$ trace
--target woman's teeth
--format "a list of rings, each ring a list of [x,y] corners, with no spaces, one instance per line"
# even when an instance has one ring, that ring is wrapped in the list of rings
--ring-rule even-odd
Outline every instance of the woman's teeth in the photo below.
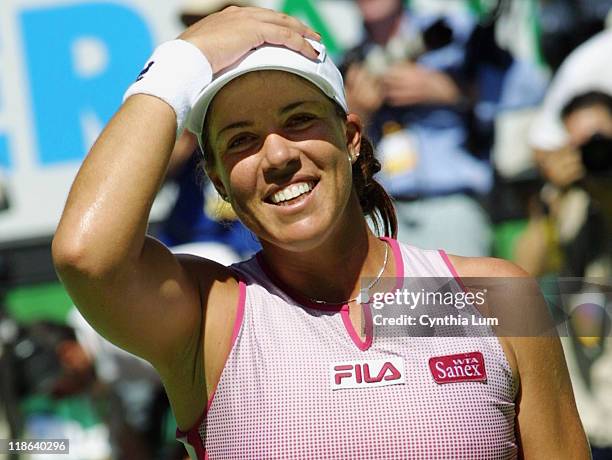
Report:
[[[271,201],[275,204],[279,204],[283,202],[291,200],[296,198],[311,191],[314,187],[314,182],[302,182],[293,184],[292,184],[281,190],[277,192],[271,196]]]

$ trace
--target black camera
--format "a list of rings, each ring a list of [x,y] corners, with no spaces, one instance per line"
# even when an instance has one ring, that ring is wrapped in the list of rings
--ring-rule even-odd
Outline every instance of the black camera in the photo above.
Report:
[[[595,175],[609,175],[612,171],[612,137],[600,133],[596,133],[586,142],[580,146],[580,150],[583,164],[588,173]]]

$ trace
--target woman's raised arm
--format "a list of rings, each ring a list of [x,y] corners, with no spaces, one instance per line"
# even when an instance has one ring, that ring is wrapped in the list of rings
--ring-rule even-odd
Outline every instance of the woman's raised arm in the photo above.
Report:
[[[236,292],[236,283],[225,268],[201,259],[176,257],[158,242],[146,236],[147,221],[154,197],[163,180],[176,137],[178,110],[162,97],[149,93],[130,96],[104,130],[85,159],[71,189],[52,247],[54,262],[59,275],[77,306],[92,325],[111,341],[160,367],[176,358],[175,353],[201,334],[202,303],[220,298],[233,303],[231,292]],[[303,37],[318,38],[316,34],[297,20],[273,11],[256,8],[229,8],[197,23],[179,37],[197,47],[215,72],[227,67],[255,46],[265,43],[283,44],[313,58],[317,54]],[[176,100],[191,100],[190,95],[179,95]],[[191,62],[175,62],[174,65],[189,66]]]

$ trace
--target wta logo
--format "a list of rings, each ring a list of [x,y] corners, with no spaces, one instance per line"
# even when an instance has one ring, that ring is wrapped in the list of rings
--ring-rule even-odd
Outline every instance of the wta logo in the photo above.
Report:
[[[392,358],[352,362],[335,363],[330,366],[331,386],[333,390],[341,389],[374,387],[401,384],[405,384],[405,372],[404,359],[397,357]]]
[[[430,358],[429,363],[430,370],[435,381],[439,384],[473,381],[486,381],[487,377],[483,355],[479,352],[466,353]]]

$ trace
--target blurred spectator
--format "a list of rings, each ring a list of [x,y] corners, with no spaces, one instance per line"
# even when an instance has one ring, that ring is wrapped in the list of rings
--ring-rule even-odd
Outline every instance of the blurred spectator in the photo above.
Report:
[[[97,378],[113,393],[115,405],[119,410],[107,418],[117,453],[117,458],[124,459],[144,460],[152,458],[159,447],[148,442],[146,435],[152,423],[156,422],[149,419],[150,409],[161,382],[157,373],[148,362],[125,351],[114,345],[102,337],[90,326],[77,309],[73,306],[68,315],[67,322],[74,330],[80,346],[95,368]]]
[[[548,152],[543,171],[549,180],[542,193],[543,205],[533,212],[527,229],[518,242],[518,263],[536,277],[545,274],[545,262],[553,258],[553,254],[560,252],[563,262],[558,271],[567,276],[611,276],[610,255],[612,251],[612,164],[612,95],[598,91],[590,91],[573,97],[560,111],[559,119],[564,123],[566,144],[556,152]]]
[[[579,414],[591,446],[593,460],[607,460],[612,459],[612,399],[612,339],[610,335],[610,320],[609,313],[612,308],[612,297],[609,292],[610,284],[609,277],[607,283],[608,293],[599,291],[596,286],[601,284],[601,279],[595,278],[587,281],[580,292],[570,296],[565,296],[564,307],[570,318],[569,325],[570,336],[561,338]]]
[[[176,183],[178,187],[178,195],[174,206],[156,236],[174,251],[195,254],[228,265],[244,258],[260,249],[259,243],[250,231],[239,222],[228,203],[224,202],[204,174],[200,164],[202,156],[198,149],[196,139],[187,130],[177,140],[168,169],[168,179]],[[206,16],[231,5],[246,6],[249,2],[242,0],[188,0],[181,13],[181,20],[186,27]]]
[[[182,460],[185,456],[185,448],[175,438],[176,423],[158,374],[148,362],[121,349],[100,336],[87,322],[75,307],[69,312],[68,321],[74,328],[79,341],[88,355],[92,357],[99,379],[112,389],[118,400],[122,416],[113,420],[112,433],[115,439],[118,458],[134,460]]]
[[[2,363],[11,355],[9,375],[2,366],[2,383],[5,388],[10,382],[11,389],[3,388],[2,394],[20,403],[12,409],[11,415],[19,421],[14,437],[20,439],[45,438],[70,438],[70,455],[66,458],[80,460],[173,460],[184,459],[185,449],[175,438],[176,424],[166,398],[160,401],[160,394],[165,395],[158,374],[149,363],[113,345],[98,334],[73,307],[68,316],[66,325],[39,321],[27,327],[16,327],[13,339],[8,341],[5,349],[14,351],[3,356]],[[6,335],[7,327],[4,323],[1,331]]]
[[[539,244],[528,244],[522,252],[533,261],[537,258],[545,260],[544,254],[551,245],[550,238],[561,240],[551,246],[563,246],[566,259],[563,270],[565,274],[583,275],[597,248],[604,237],[588,233],[605,231],[603,225],[595,223],[605,218],[610,198],[601,197],[601,192],[595,192],[596,183],[606,182],[605,179],[595,179],[591,173],[585,184],[586,169],[577,147],[598,129],[605,129],[605,102],[600,101],[592,110],[580,110],[572,115],[578,105],[585,108],[581,101],[588,102],[590,98],[576,98],[594,90],[606,94],[612,94],[612,67],[609,63],[609,57],[612,53],[612,30],[605,30],[583,44],[570,54],[554,77],[541,109],[530,131],[530,143],[534,150],[536,160],[545,179],[550,184],[543,193],[553,219],[548,239],[544,239],[543,227],[533,228],[523,238],[534,242],[539,240]],[[540,274],[538,266],[530,271],[535,275]],[[584,189],[587,182],[590,191]],[[598,202],[594,206],[593,199]]]
[[[549,184],[540,195],[530,197],[528,208],[529,219],[525,230],[516,242],[513,260],[533,275],[540,276],[546,273],[559,273],[583,275],[585,267],[585,261],[592,257],[585,248],[568,244],[573,241],[580,230],[602,231],[601,225],[583,225],[591,207],[589,198],[584,189],[573,187],[585,174],[583,163],[562,120],[562,109],[573,98],[586,92],[595,90],[612,95],[612,68],[609,64],[608,56],[612,55],[612,29],[598,34],[572,52],[556,73],[539,111],[531,125],[529,133],[529,143],[535,153],[534,157],[544,178]],[[576,241],[601,240],[584,234]],[[589,221],[592,222],[603,217],[590,214]],[[564,193],[568,187],[572,189],[569,193]],[[562,245],[567,249],[562,251]]]
[[[111,436],[103,415],[105,411],[103,407],[108,402],[108,394],[103,387],[98,384],[92,360],[77,341],[73,330],[67,326],[41,321],[22,328],[12,347],[15,364],[13,371],[23,419],[23,424],[19,439],[70,439],[69,454],[65,455],[66,459],[85,460],[104,460],[111,459]],[[36,458],[54,458],[56,455],[37,454]]]
[[[426,248],[444,247],[457,255],[482,256],[490,252],[491,238],[490,223],[478,199],[490,191],[493,180],[493,172],[488,160],[493,139],[495,116],[501,105],[519,106],[529,99],[531,104],[539,102],[542,80],[532,79],[532,89],[525,87],[525,67],[516,64],[511,55],[497,47],[494,36],[494,21],[484,25],[475,24],[471,17],[455,14],[445,16],[421,14],[406,9],[401,0],[357,0],[364,22],[363,41],[347,53],[343,67],[349,105],[366,123],[382,164],[382,182],[396,200],[400,240]]]

